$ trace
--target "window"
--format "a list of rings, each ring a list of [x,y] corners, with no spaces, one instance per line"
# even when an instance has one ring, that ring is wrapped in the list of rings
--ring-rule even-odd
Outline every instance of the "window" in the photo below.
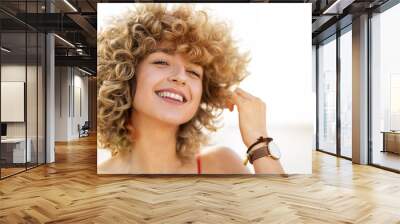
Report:
[[[345,29],[340,37],[340,123],[340,145],[341,143],[340,151],[341,156],[352,158],[352,38],[351,25]]]
[[[318,52],[318,112],[319,116],[318,129],[318,149],[321,150],[332,153],[336,153],[336,39],[335,41],[336,36],[332,36],[326,43],[319,45]]]
[[[400,171],[400,91],[400,64],[398,60],[400,57],[400,34],[398,31],[398,26],[400,19],[400,6],[399,4],[379,14],[375,14],[371,19],[371,32],[372,48],[371,63],[372,67],[371,76],[371,122],[372,152],[371,156],[372,164],[381,166]]]

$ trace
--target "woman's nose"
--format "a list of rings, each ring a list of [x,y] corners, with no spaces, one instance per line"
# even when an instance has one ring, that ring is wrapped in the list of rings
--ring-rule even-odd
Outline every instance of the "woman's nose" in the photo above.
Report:
[[[169,80],[180,85],[185,85],[186,83],[186,71],[184,67],[182,66],[176,66],[176,67],[173,72],[169,77]]]

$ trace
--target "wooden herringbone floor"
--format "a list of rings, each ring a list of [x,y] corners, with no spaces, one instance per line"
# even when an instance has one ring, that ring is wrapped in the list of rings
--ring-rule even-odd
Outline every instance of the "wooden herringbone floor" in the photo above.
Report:
[[[268,176],[187,176],[183,177],[169,176],[148,177],[144,176],[96,176],[96,140],[92,137],[68,144],[57,144],[56,163],[40,167],[0,181],[0,223],[178,223],[374,223],[400,223],[400,175],[368,166],[352,165],[350,161],[315,152],[313,164],[313,176],[296,175],[288,177]]]

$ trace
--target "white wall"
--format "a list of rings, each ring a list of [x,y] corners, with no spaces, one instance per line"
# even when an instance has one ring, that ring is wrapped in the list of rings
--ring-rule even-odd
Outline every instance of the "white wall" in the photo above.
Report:
[[[33,71],[36,75],[36,67],[27,65],[29,66],[14,64],[6,64],[1,66],[1,81],[11,81],[26,82],[25,77],[27,71],[29,76]],[[7,137],[25,137],[25,122],[7,122]],[[27,105],[34,101],[35,103],[31,105],[26,106],[36,107],[36,89],[31,88],[27,88]],[[34,128],[36,131],[36,118],[37,120],[36,114],[31,113],[27,113],[27,119],[29,123],[27,128]],[[36,85],[36,81],[29,80],[29,85]],[[29,133],[33,133],[28,129],[28,136],[29,138]],[[1,110],[7,110],[7,108],[1,108]],[[32,112],[32,107],[28,110]],[[35,124],[30,123],[35,120]]]
[[[25,68],[26,70],[25,65],[11,64],[7,65],[2,65],[1,68],[1,80],[4,81],[18,81],[25,82],[25,72],[26,74]],[[9,122],[11,123],[7,123],[7,137],[25,137],[25,123],[23,122]],[[7,110],[7,108],[1,108],[1,110]]]
[[[55,87],[56,85],[55,92],[55,127],[56,125],[55,132],[55,141],[68,141],[68,127],[67,123],[69,114],[68,113],[68,109],[69,107],[68,102],[69,98],[68,93],[69,82],[68,71],[68,67],[55,67]]]
[[[88,78],[86,77],[82,77],[81,74],[84,74],[79,71],[75,69],[74,82],[74,93],[73,91],[74,96],[72,96],[74,99],[74,106],[73,110],[76,112],[74,114],[73,112],[74,118],[72,121],[72,136],[76,137],[79,135],[78,130],[77,128],[78,124],[83,125],[85,121],[88,121]],[[77,76],[76,72],[79,72]],[[77,92],[80,91],[80,93]],[[80,108],[81,112],[79,110]]]
[[[78,128],[78,124],[83,125],[88,119],[88,78],[83,76],[84,74],[75,68],[69,67],[56,67],[56,74],[55,108],[55,121],[56,126],[55,141],[67,141],[79,138]],[[79,105],[81,105],[81,114],[79,111]]]
[[[2,65],[1,68],[1,81],[4,82],[21,82],[26,83],[25,77],[26,73],[26,69],[25,65],[11,64],[7,65]],[[7,133],[9,137],[13,136],[14,137],[25,137],[25,128],[24,121],[20,122],[7,122],[7,130],[8,128]],[[8,108],[4,107],[3,102],[2,104],[4,108],[1,108],[2,112],[2,114],[7,113],[14,113],[11,111],[7,111],[11,109],[12,108]],[[22,110],[22,116],[24,116],[24,106],[20,109]],[[22,98],[24,98],[24,90],[22,90]],[[27,70],[31,70],[33,68],[28,66]],[[2,95],[2,99],[6,97],[7,98],[8,97]],[[24,117],[22,117],[22,120],[24,120]],[[18,111],[19,114],[21,111]],[[1,119],[4,120],[4,118]],[[2,92],[3,94],[3,89]]]
[[[3,64],[1,67],[1,81],[17,81],[26,83],[26,105],[21,108],[21,112],[27,115],[26,121],[20,122],[7,122],[7,137],[12,138],[25,138],[25,134],[29,140],[30,138],[32,160],[34,163],[38,157],[39,158],[39,163],[44,163],[44,144],[45,146],[44,137],[44,111],[43,113],[44,105],[44,86],[42,68],[41,66],[36,66],[21,64]],[[1,110],[10,113],[14,112],[6,110],[12,110],[13,109],[1,107]],[[3,98],[8,96],[2,96]],[[39,154],[37,158],[37,154]]]

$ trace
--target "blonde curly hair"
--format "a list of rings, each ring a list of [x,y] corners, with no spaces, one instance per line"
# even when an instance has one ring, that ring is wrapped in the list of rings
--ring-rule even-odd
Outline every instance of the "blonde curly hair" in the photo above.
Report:
[[[204,75],[202,83],[203,89],[200,106],[194,117],[187,123],[180,125],[177,135],[176,153],[183,163],[192,159],[202,144],[206,143],[208,137],[201,131],[202,127],[214,132],[218,129],[217,122],[230,94],[229,88],[243,80],[248,73],[246,69],[249,60],[248,53],[239,53],[235,42],[230,35],[230,29],[228,25],[222,22],[213,22],[205,11],[197,11],[191,6],[183,5],[170,9],[161,4],[143,4],[112,20],[110,24],[99,33],[97,41],[98,61],[97,69],[98,75],[98,141],[100,147],[111,149],[113,156],[120,151],[133,148],[134,141],[130,134],[134,131],[129,126],[136,83],[135,72],[138,64],[161,42],[173,43],[175,52],[185,55],[190,61],[203,67]]]

